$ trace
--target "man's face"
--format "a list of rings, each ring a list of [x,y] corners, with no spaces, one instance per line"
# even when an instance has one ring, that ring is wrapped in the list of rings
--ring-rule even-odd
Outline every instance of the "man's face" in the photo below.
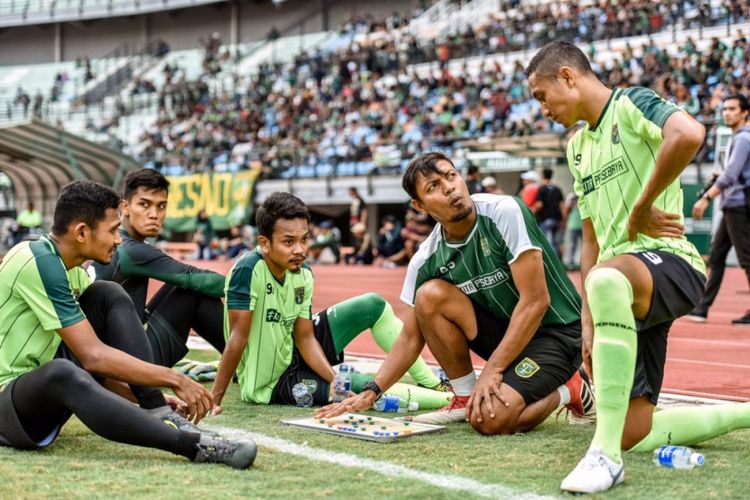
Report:
[[[464,180],[450,163],[444,160],[439,160],[436,165],[438,173],[430,173],[426,176],[418,175],[416,183],[416,190],[420,200],[413,200],[414,206],[429,213],[433,218],[442,223],[452,223],[459,222],[470,216],[473,210],[473,203],[470,197],[469,192]]]
[[[728,99],[723,102],[723,107],[722,114],[725,122],[728,127],[735,127],[745,122],[747,118],[748,112],[741,110],[739,102],[737,99]]]
[[[148,190],[140,186],[129,200],[124,200],[122,205],[123,215],[127,218],[132,230],[142,237],[154,237],[160,232],[166,215],[167,203],[167,196],[168,194],[166,190]]]
[[[571,86],[571,79],[566,79],[560,76],[540,76],[534,73],[528,79],[529,87],[532,95],[540,104],[543,113],[545,117],[566,127],[569,128],[577,123],[578,118],[575,113],[578,92]]]
[[[100,220],[94,228],[89,228],[83,224],[79,224],[75,229],[84,235],[82,243],[82,252],[83,256],[94,261],[105,265],[110,263],[117,246],[123,242],[119,233],[120,219],[118,210],[110,208],[106,210],[104,219]]]
[[[259,236],[259,243],[266,257],[279,267],[295,272],[300,270],[307,255],[309,244],[309,236],[308,221],[302,218],[294,219],[279,219],[275,222],[273,234],[270,240],[264,236]]]

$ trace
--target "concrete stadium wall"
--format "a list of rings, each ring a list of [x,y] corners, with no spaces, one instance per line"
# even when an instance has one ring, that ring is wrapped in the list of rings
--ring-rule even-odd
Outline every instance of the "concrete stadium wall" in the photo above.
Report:
[[[17,27],[0,30],[0,65],[13,65],[55,62],[56,53],[61,61],[70,61],[84,55],[94,58],[101,57],[125,42],[143,43],[149,39],[163,38],[174,50],[199,48],[198,40],[216,32],[220,33],[224,42],[230,44],[232,13],[237,12],[237,38],[240,43],[264,39],[273,25],[281,30],[305,18],[304,31],[308,33],[323,31],[324,15],[320,12],[313,14],[321,4],[316,0],[289,0],[275,8],[271,3],[237,2],[234,10],[231,2],[137,16],[101,19],[92,21]],[[419,0],[363,0],[357,1],[329,0],[328,22],[331,29],[339,26],[355,13],[370,13],[379,18],[394,12],[408,13],[420,4]]]

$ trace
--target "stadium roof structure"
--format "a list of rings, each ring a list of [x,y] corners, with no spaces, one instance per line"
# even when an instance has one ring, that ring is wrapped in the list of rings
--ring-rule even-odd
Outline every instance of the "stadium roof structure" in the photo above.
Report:
[[[90,179],[115,187],[119,185],[125,173],[140,166],[135,160],[109,148],[89,141],[39,120],[34,120],[26,123],[0,127],[0,171],[4,172],[13,182],[17,206],[22,206],[30,200],[34,201],[41,213],[46,216],[52,214],[55,202],[61,187],[73,180],[82,179]]]
[[[498,138],[487,141],[485,140],[471,140],[463,143],[464,146],[476,151],[500,151],[520,157],[535,158],[565,158],[567,139],[566,135],[552,134],[536,134],[534,135],[514,137]]]

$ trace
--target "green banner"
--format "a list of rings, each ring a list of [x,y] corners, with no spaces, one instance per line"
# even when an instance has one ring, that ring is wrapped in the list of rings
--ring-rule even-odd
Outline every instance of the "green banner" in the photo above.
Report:
[[[170,183],[169,200],[165,223],[165,228],[171,231],[182,232],[195,230],[197,216],[200,210],[205,208],[215,230],[225,230],[235,225],[248,223],[252,208],[252,196],[254,184],[260,172],[260,167],[254,169],[232,173],[208,173],[180,176],[167,176]]]

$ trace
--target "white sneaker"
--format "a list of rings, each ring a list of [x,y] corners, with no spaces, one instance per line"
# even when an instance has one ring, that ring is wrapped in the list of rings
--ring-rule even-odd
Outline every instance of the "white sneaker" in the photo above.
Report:
[[[561,482],[561,489],[566,491],[578,493],[595,493],[605,491],[622,482],[624,478],[624,468],[623,463],[618,463],[603,454],[602,450],[597,448],[590,448],[584,457],[567,477]]]
[[[453,423],[466,421],[466,406],[469,396],[454,396],[450,404],[433,412],[415,416],[412,419],[413,422],[437,425],[443,425]]]

